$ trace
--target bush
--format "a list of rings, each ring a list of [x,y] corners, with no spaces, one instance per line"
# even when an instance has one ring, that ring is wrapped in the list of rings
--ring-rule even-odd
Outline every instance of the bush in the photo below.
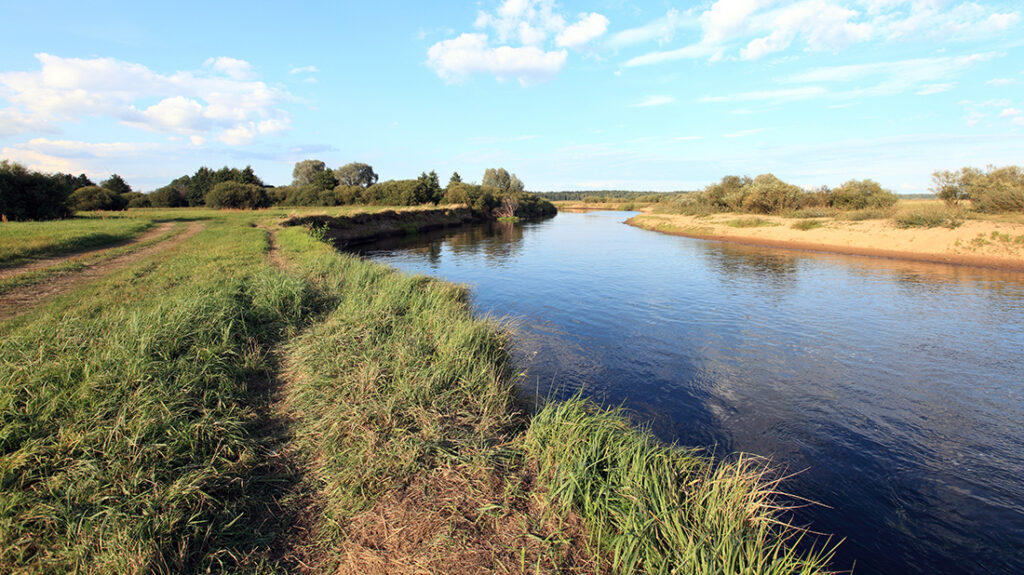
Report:
[[[966,167],[957,172],[942,171],[933,173],[933,191],[949,205],[953,206],[964,200],[969,200],[977,211],[989,213],[1012,212],[1024,211],[1024,169],[1018,166],[1008,166],[1000,168],[990,166],[985,171]]]
[[[486,213],[490,213],[500,205],[499,193],[497,189],[491,187],[460,182],[449,185],[442,198],[441,203],[448,204],[463,204],[475,210]]]
[[[417,205],[416,198],[418,180],[388,180],[370,186],[363,191],[361,195],[363,203],[375,205],[404,206]]]
[[[972,188],[972,204],[976,210],[987,213],[1016,212],[1024,211],[1024,169],[1017,166],[1009,166],[1001,168],[990,168],[988,173],[982,175]]]
[[[207,206],[220,209],[232,208],[237,209],[253,209],[265,207],[269,204],[269,199],[265,191],[262,187],[252,184],[247,184],[231,181],[227,181],[216,184],[205,196],[205,202]]]
[[[801,198],[804,193],[802,189],[794,185],[783,182],[771,174],[763,174],[756,177],[750,185],[743,188],[745,193],[742,202],[742,206],[745,211],[762,214],[774,214],[798,207],[801,202]]]
[[[119,211],[124,210],[128,207],[129,199],[114,191],[106,188],[95,186],[87,186],[74,191],[68,198],[68,202],[73,209],[79,211],[85,211],[108,210]]]
[[[51,176],[34,171],[30,172],[24,166],[5,160],[0,163],[0,214],[13,221],[26,220],[49,220],[69,217],[74,213],[67,201],[71,191],[69,181],[61,174]]]
[[[151,207],[150,197],[148,195],[138,192],[131,192],[127,194],[123,194],[123,197],[128,201],[127,208],[140,208]]]
[[[963,223],[962,214],[957,210],[942,205],[927,205],[912,208],[899,212],[894,218],[895,226],[900,228],[923,227],[927,228],[938,227],[956,228]]]
[[[894,206],[898,200],[897,196],[890,191],[884,189],[876,182],[869,179],[863,180],[850,180],[839,187],[826,193],[828,204],[842,210],[858,210],[870,208],[888,208]]]
[[[156,190],[148,195],[149,203],[151,207],[166,208],[181,207],[189,205],[184,191],[170,185]]]

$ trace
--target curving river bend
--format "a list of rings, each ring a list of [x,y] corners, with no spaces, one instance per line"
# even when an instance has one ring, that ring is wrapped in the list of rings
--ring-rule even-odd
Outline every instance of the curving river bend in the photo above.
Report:
[[[796,521],[843,538],[835,568],[855,567],[855,573],[1024,573],[1024,274],[880,259],[758,248],[663,235],[623,225],[632,212],[594,212],[586,214],[563,213],[539,224],[481,226],[362,246],[360,253],[409,272],[424,273],[472,286],[472,303],[478,312],[510,319],[516,327],[515,354],[528,374],[523,386],[543,396],[564,397],[581,389],[601,403],[626,406],[665,440],[726,452],[743,451],[765,455],[795,475],[783,485],[790,492],[823,504],[799,508]]]

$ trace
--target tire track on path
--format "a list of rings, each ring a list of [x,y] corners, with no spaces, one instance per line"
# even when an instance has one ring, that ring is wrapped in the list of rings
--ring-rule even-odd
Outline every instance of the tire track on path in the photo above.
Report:
[[[87,265],[84,269],[61,275],[47,282],[18,288],[0,296],[0,319],[8,319],[28,311],[46,300],[69,291],[84,284],[101,278],[150,256],[172,248],[191,238],[204,229],[204,225],[199,222],[192,222],[182,233],[151,246],[114,258]],[[145,241],[144,236],[155,237],[166,232],[173,226],[173,222],[168,222],[135,239],[132,243]],[[59,258],[48,258],[50,265],[70,259],[74,256]],[[26,265],[15,269],[26,272],[30,271]],[[33,266],[47,260],[42,260],[28,265]]]
[[[0,280],[18,276],[23,274],[53,266],[80,257],[101,253],[118,248],[147,241],[170,231],[176,222],[164,222],[131,239],[92,249],[80,250],[57,256],[51,256],[8,268],[0,269]]]

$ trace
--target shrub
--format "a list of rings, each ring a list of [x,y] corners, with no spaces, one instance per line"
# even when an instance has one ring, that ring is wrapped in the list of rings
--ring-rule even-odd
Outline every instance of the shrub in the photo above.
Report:
[[[875,219],[886,219],[894,216],[894,210],[891,208],[866,208],[866,209],[843,212],[839,217],[845,220],[852,221],[861,221]]]
[[[894,224],[899,228],[923,227],[927,228],[938,227],[956,228],[964,222],[960,212],[945,206],[937,205],[927,205],[911,208],[900,212],[894,216]]]
[[[769,227],[778,225],[771,221],[763,218],[754,217],[752,218],[740,218],[726,222],[727,226],[738,228]]]
[[[70,217],[74,210],[66,203],[71,190],[69,181],[60,174],[51,176],[34,171],[30,172],[22,165],[5,160],[0,163],[0,214],[11,220],[46,220]]]
[[[205,195],[205,202],[207,206],[220,209],[232,208],[237,209],[254,209],[268,206],[269,199],[265,191],[262,187],[252,184],[247,184],[231,181],[226,181],[217,184]]]
[[[69,197],[68,201],[73,210],[84,211],[109,210],[120,211],[128,207],[129,199],[112,190],[96,186],[87,186],[74,191]]]
[[[855,210],[871,208],[886,208],[894,206],[898,200],[897,196],[889,190],[885,190],[876,182],[869,179],[863,180],[850,180],[839,187],[826,193],[828,204],[842,210]]]
[[[1008,166],[1000,168],[990,166],[984,171],[967,167],[963,168],[958,172],[940,171],[933,173],[933,191],[949,205],[953,206],[964,200],[970,200],[974,208],[981,212],[991,213],[1024,211],[1024,169],[1018,166]]]
[[[813,229],[819,228],[823,226],[823,222],[819,220],[809,219],[803,219],[805,220],[798,221],[792,224],[791,228],[803,231],[807,231]]]
[[[148,194],[150,207],[169,208],[187,206],[188,202],[185,193],[172,185],[169,185],[158,189]]]
[[[773,214],[797,207],[800,203],[803,190],[797,186],[783,182],[771,174],[763,174],[756,177],[750,185],[744,187],[745,192],[742,202],[743,209],[752,213]]]
[[[989,213],[1010,212],[1024,211],[1024,169],[1017,166],[1008,166],[1006,167],[993,169],[979,178],[972,190],[972,204],[976,210]]]
[[[450,184],[442,197],[441,203],[448,204],[464,204],[475,210],[483,212],[490,213],[500,205],[500,200],[498,196],[498,190],[489,186],[484,186],[460,182],[455,184]]]
[[[128,201],[127,208],[140,208],[151,207],[150,197],[148,195],[138,192],[131,192],[127,194],[123,194],[123,197]]]

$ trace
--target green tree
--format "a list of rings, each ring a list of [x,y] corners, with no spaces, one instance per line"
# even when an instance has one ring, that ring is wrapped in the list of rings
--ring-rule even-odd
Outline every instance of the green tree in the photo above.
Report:
[[[17,163],[4,160],[0,163],[0,214],[10,220],[44,220],[66,218],[74,213],[67,202],[71,190],[69,180],[62,175],[52,176],[29,170]]]
[[[354,162],[345,165],[335,170],[334,174],[339,184],[347,186],[359,186],[367,188],[377,182],[379,178],[370,165],[364,163]]]
[[[292,185],[299,186],[312,184],[317,175],[327,170],[326,164],[321,160],[308,159],[296,163],[293,169],[293,178]]]
[[[132,189],[119,174],[113,173],[108,179],[101,182],[100,187],[111,191],[119,195],[126,194],[132,192]]]
[[[422,172],[416,183],[413,199],[415,204],[419,204],[432,203],[436,204],[441,201],[443,195],[443,191],[439,184],[438,176],[434,170],[427,174]]]
[[[313,181],[309,183],[316,191],[332,190],[339,185],[339,182],[332,171],[327,170],[319,172],[314,176]]]
[[[201,206],[205,204],[205,197],[215,184],[215,172],[210,168],[203,166],[197,170],[195,174],[188,179],[188,188],[186,194],[186,201],[189,206]]]
[[[268,205],[269,199],[264,189],[253,184],[246,184],[234,181],[226,181],[216,184],[210,191],[205,198],[206,205],[213,208],[224,209],[257,209]]]
[[[457,171],[452,174],[448,183],[448,187],[450,187],[454,184],[462,183],[462,179]]]
[[[498,190],[501,195],[517,195],[521,194],[525,191],[525,187],[523,183],[514,173],[509,173],[505,168],[490,168],[485,171],[481,185],[492,187]]]
[[[964,167],[959,172],[937,171],[933,173],[931,190],[941,199],[950,206],[957,206],[960,202],[972,199],[971,189],[977,182],[982,172],[974,168]]]

